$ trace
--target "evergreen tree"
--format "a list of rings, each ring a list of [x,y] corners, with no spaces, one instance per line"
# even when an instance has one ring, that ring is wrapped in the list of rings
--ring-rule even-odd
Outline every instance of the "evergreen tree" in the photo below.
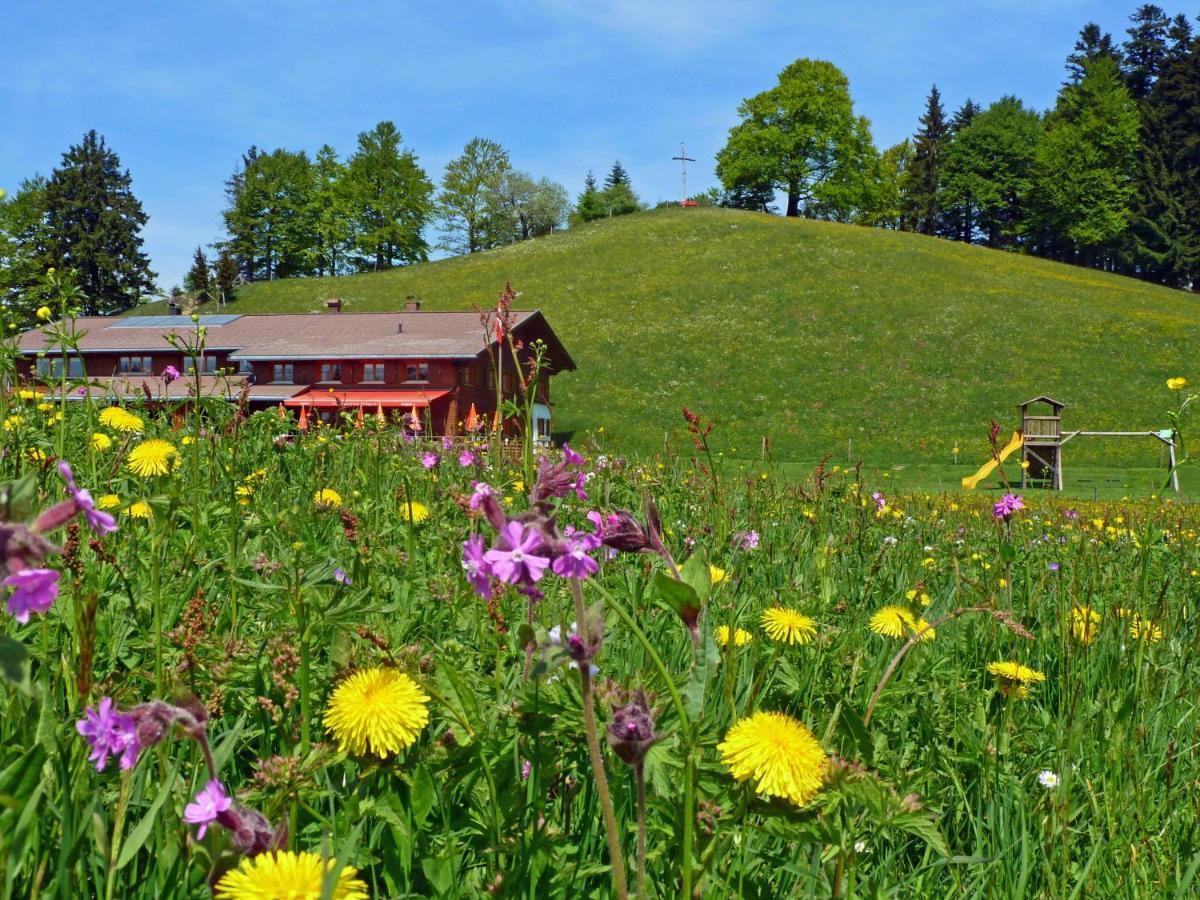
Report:
[[[577,199],[575,210],[572,217],[573,221],[586,223],[605,216],[606,212],[601,202],[600,193],[593,173],[589,171],[585,178],[584,190]]]
[[[787,193],[786,215],[847,215],[853,212],[844,204],[864,194],[867,165],[860,155],[873,150],[867,120],[854,114],[847,77],[832,63],[801,58],[780,72],[776,86],[742,102],[737,111],[741,121],[731,129],[726,143],[717,156],[717,174],[726,190],[748,186],[767,187]]]
[[[1106,57],[1121,63],[1121,51],[1114,45],[1111,34],[1101,31],[1100,26],[1094,22],[1088,22],[1081,31],[1074,47],[1074,52],[1068,56],[1066,67],[1068,71],[1068,84],[1076,84],[1082,79],[1086,64],[1102,57]]]
[[[640,210],[642,206],[641,202],[628,181],[622,181],[605,188],[599,195],[599,202],[605,216],[610,217],[628,214]]]
[[[359,133],[357,152],[349,159],[346,176],[347,194],[352,217],[355,260],[360,269],[377,271],[426,259],[428,247],[423,237],[423,231],[433,210],[433,186],[411,150],[401,149],[402,139],[394,124],[385,120],[368,132]]]
[[[939,234],[949,239],[968,243],[974,241],[976,229],[975,216],[976,211],[969,192],[952,192],[946,189],[947,182],[950,176],[946,165],[943,165],[942,182],[941,211]],[[949,125],[949,141],[943,155],[948,156],[950,146],[964,130],[968,128],[983,108],[968,98],[951,117]]]
[[[239,267],[231,252],[226,248],[222,247],[215,265],[213,282],[221,302],[226,303],[233,299],[233,295],[238,281],[239,273]]]
[[[127,170],[122,170],[118,156],[93,129],[86,134],[81,144],[70,147],[48,181],[45,190],[46,245],[43,265],[73,269],[85,299],[81,311],[86,315],[117,313],[138,304],[145,293],[153,292],[155,274],[150,270],[148,257],[142,251],[141,229],[148,219],[132,190],[132,180]]]
[[[982,111],[982,107],[968,98],[959,109],[955,112],[950,121],[950,132],[952,136],[960,132],[970,125],[976,115]]]
[[[36,176],[22,182],[15,194],[0,199],[0,310],[3,314],[0,325],[12,323],[22,327],[32,326],[36,321],[35,312],[43,300],[38,289],[45,266],[47,241],[46,220],[46,178]]]
[[[774,205],[775,195],[774,189],[770,184],[744,185],[738,184],[720,191],[717,202],[718,206],[726,208],[748,210],[766,213],[776,213],[778,208]]]
[[[609,190],[620,185],[628,185],[631,183],[628,175],[626,171],[619,160],[615,160],[604,182],[605,189]]]
[[[314,253],[316,261],[316,274],[336,276],[346,270],[346,259],[351,237],[351,219],[346,187],[346,167],[339,161],[335,150],[327,144],[318,150],[314,163],[313,215]]]
[[[1109,258],[1104,254],[1127,227],[1138,143],[1139,114],[1113,59],[1101,58],[1087,64],[1080,83],[1062,88],[1055,108],[1047,117],[1045,135],[1039,147],[1036,177],[1037,218],[1030,230],[1035,240],[1035,250],[1051,256],[1088,265],[1108,265]]]
[[[978,231],[990,247],[1010,247],[1015,245],[1024,226],[1032,187],[1037,149],[1042,133],[1042,124],[1037,114],[1023,106],[1019,99],[1010,96],[1002,98],[972,118],[970,125],[955,135],[945,153],[943,185],[947,207],[973,211],[972,218],[964,223],[964,240],[971,240]]]
[[[193,264],[184,279],[184,288],[194,297],[201,302],[211,299],[212,293],[209,264],[202,248],[197,246],[194,253]]]
[[[243,274],[247,281],[311,274],[316,268],[313,248],[317,245],[314,168],[306,153],[278,149],[266,154],[252,148],[243,159],[243,168],[227,181],[226,193],[229,204],[223,214],[228,236],[226,244],[241,263]]]
[[[452,252],[469,254],[495,247],[513,240],[515,225],[510,206],[503,202],[502,183],[511,166],[508,154],[500,144],[488,139],[476,137],[467,143],[461,155],[447,163],[438,200],[438,214],[443,223],[445,237],[442,246]]]
[[[912,228],[921,233],[931,235],[937,232],[941,205],[939,198],[942,174],[942,158],[950,137],[938,89],[933,85],[928,96],[926,111],[920,119],[920,127],[914,139],[912,158],[904,182],[904,210],[906,218]]]
[[[1148,96],[1155,80],[1158,76],[1167,55],[1167,38],[1170,27],[1170,21],[1163,10],[1155,4],[1143,4],[1130,16],[1131,26],[1127,31],[1128,38],[1123,44],[1125,81],[1134,99],[1140,100]]]

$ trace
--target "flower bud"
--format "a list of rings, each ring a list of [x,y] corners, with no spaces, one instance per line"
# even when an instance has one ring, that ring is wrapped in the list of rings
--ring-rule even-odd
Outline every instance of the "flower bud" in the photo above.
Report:
[[[615,708],[606,732],[609,745],[621,760],[630,766],[640,766],[650,747],[660,738],[654,731],[654,719],[649,701],[644,691],[638,690],[631,695],[628,702],[623,706]]]

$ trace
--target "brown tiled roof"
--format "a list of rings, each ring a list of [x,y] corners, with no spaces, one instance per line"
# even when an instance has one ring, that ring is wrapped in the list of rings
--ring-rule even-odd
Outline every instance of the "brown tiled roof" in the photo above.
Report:
[[[288,314],[205,317],[207,349],[211,351],[234,351],[231,358],[253,360],[351,358],[472,358],[484,350],[494,340],[475,312],[421,312]],[[93,317],[77,320],[77,327],[86,333],[79,343],[81,352],[164,351],[168,334],[191,335],[195,327],[189,317]],[[21,335],[20,349],[28,353],[45,348],[43,332],[36,330]],[[542,314],[534,310],[514,313],[515,328]]]
[[[195,376],[184,376],[169,384],[159,376],[120,375],[109,378],[90,379],[86,385],[69,388],[67,398],[83,397],[84,392],[93,399],[123,399],[144,400],[148,399],[174,401],[190,399],[193,395],[195,384]],[[200,378],[200,392],[203,397],[237,398],[246,380],[241,377],[221,377],[203,374]],[[284,398],[305,389],[305,385],[270,385],[275,388],[289,387],[292,392],[285,395],[271,395],[272,398]],[[251,397],[255,399],[253,387]]]

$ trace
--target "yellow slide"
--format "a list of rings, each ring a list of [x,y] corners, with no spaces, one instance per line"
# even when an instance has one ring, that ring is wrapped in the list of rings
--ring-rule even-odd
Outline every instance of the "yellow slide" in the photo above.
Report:
[[[999,462],[1003,462],[1009,455],[1023,445],[1023,435],[1019,430],[1013,432],[1013,436],[1007,445],[1000,451],[998,460],[994,458],[990,459],[979,469],[975,475],[962,478],[962,489],[967,490],[972,490],[976,488],[978,483],[990,475],[995,469]]]

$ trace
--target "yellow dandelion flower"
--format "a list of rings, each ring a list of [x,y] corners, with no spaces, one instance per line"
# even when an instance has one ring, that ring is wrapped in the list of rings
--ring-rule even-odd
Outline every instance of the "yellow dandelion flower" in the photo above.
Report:
[[[280,851],[262,853],[253,857],[244,857],[238,866],[227,872],[216,885],[214,897],[220,900],[316,900],[324,896],[323,889],[326,877],[337,863],[332,859],[324,859],[317,853],[306,851],[301,852]],[[366,884],[357,877],[357,870],[349,866],[343,866],[329,896],[337,900],[369,900]]]
[[[871,631],[882,636],[895,638],[908,637],[920,631],[922,640],[932,640],[936,635],[935,629],[927,628],[928,624],[923,618],[919,620],[905,606],[889,605],[883,607],[874,614],[868,622],[868,626]]]
[[[1074,639],[1084,646],[1089,646],[1093,644],[1098,634],[1102,616],[1100,612],[1089,606],[1074,606],[1071,616],[1071,633]]]
[[[109,436],[99,432],[95,432],[91,437],[91,447],[98,452],[104,452],[111,448],[113,442]]]
[[[114,407],[105,408],[99,415],[99,421],[103,425],[117,431],[127,433],[141,433],[144,429],[144,423],[141,418],[120,407]]]
[[[322,488],[314,493],[313,498],[314,504],[320,507],[336,508],[342,506],[342,497],[338,492],[330,488]]]
[[[1167,388],[1174,391],[1181,390],[1189,385],[1188,379],[1181,377],[1167,378],[1166,384]]]
[[[323,720],[326,727],[337,739],[339,751],[349,751],[355,755],[374,754],[382,759],[395,754],[411,745],[429,720],[427,705],[429,699],[409,676],[395,669],[375,667],[357,671],[342,681],[332,693]]]
[[[28,389],[20,389],[18,392],[19,399],[23,401],[29,401],[38,400],[44,395],[40,392]]]
[[[754,780],[757,791],[768,796],[784,798],[799,806],[806,804],[820,791],[826,775],[829,759],[820,744],[803,723],[783,713],[760,711],[734,724],[718,748],[722,762],[737,781]]]
[[[49,321],[52,316],[52,310],[47,306],[41,306],[36,311],[36,317],[40,320],[45,321]]]
[[[194,436],[190,435],[184,435],[180,440],[181,446],[189,446],[194,444],[195,440]]]
[[[990,662],[987,666],[987,671],[997,679],[999,690],[1007,697],[1024,698],[1029,695],[1029,686],[1036,683],[1045,682],[1045,674],[1013,661]]]
[[[47,457],[46,453],[40,449],[36,448],[32,448],[27,451],[27,455],[31,461],[40,463],[45,461]]]
[[[125,511],[126,515],[133,518],[148,519],[152,518],[152,512],[149,504],[144,501],[137,501],[129,506]]]
[[[44,412],[52,412],[55,408],[55,404],[48,402],[42,402],[37,405],[37,410]]]
[[[1143,619],[1139,614],[1133,614],[1128,632],[1133,640],[1145,640],[1149,643],[1156,643],[1163,638],[1163,630],[1150,619]]]
[[[129,470],[139,477],[145,477],[166,475],[179,465],[178,450],[171,442],[160,439],[149,439],[140,443],[130,451],[127,463]]]
[[[722,583],[728,579],[728,573],[724,569],[710,564],[709,567],[710,580],[712,585],[715,586]]]
[[[718,644],[723,648],[728,645],[730,636],[730,627],[727,625],[719,625],[714,632],[714,636]],[[753,640],[753,636],[750,632],[737,627],[733,634],[735,647],[740,647],[745,645]]]
[[[6,431],[12,431],[20,427],[23,422],[23,418],[19,415],[13,414],[4,419],[3,428]]]
[[[795,610],[777,607],[765,610],[762,614],[760,622],[764,630],[773,641],[789,644],[809,644],[816,635],[816,624],[813,619]]]
[[[106,494],[99,497],[96,501],[97,508],[104,510],[113,509],[120,506],[120,497],[115,494]]]
[[[415,523],[419,523],[423,522],[429,518],[429,510],[426,505],[418,501],[405,501],[400,503],[400,513],[403,520]]]

